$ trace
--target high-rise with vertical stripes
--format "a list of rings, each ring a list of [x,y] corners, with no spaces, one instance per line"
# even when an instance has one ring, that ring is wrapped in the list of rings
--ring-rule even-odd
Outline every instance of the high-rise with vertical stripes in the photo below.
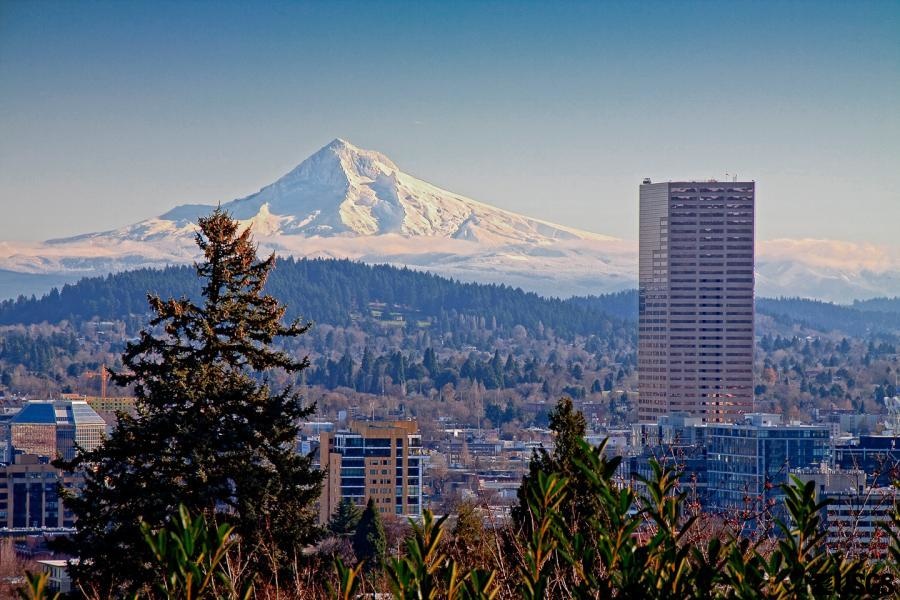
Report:
[[[707,422],[730,422],[753,410],[754,288],[754,242],[755,182],[652,182],[647,178],[640,187],[639,296],[639,420],[653,421],[662,414],[685,413],[703,418]]]

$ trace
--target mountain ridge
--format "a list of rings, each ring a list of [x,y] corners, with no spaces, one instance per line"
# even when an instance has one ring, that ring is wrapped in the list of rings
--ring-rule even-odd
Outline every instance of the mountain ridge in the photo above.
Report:
[[[338,258],[406,266],[468,281],[505,283],[547,295],[574,296],[614,292],[637,285],[637,243],[521,215],[448,191],[406,173],[381,152],[359,148],[338,137],[272,183],[251,194],[220,205],[252,230],[262,249],[287,256]],[[0,243],[0,268],[11,272],[54,275],[75,278],[134,268],[190,263],[198,257],[194,239],[196,218],[211,211],[214,205],[182,204],[156,217],[116,229],[31,244]],[[757,287],[765,296],[800,295],[844,302],[878,296],[894,295],[900,291],[900,255],[880,247],[827,240],[776,240],[760,243],[757,253]]]

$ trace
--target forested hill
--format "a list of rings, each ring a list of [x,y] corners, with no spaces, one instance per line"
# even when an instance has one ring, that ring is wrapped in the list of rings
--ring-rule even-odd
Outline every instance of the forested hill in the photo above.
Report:
[[[882,298],[855,302],[851,305],[840,305],[817,300],[797,298],[756,298],[756,310],[758,314],[772,317],[776,322],[785,327],[797,325],[823,332],[837,332],[852,336],[863,337],[874,334],[887,334],[900,335],[900,298]],[[600,310],[618,318],[635,322],[637,318],[638,305],[637,290],[631,290],[623,293],[597,297],[573,298],[569,302],[589,309]]]
[[[592,298],[590,302],[570,300],[549,299],[508,286],[462,283],[426,273],[388,266],[371,266],[346,260],[287,258],[279,261],[268,282],[267,291],[289,306],[288,319],[296,317],[333,325],[348,325],[355,315],[370,313],[373,305],[404,308],[427,317],[441,319],[453,312],[496,320],[497,326],[510,328],[520,324],[530,330],[541,326],[552,328],[558,335],[599,334],[622,325],[621,320],[606,313],[626,313],[622,306],[637,298],[633,291]],[[77,322],[97,317],[103,320],[124,320],[147,313],[147,293],[154,293],[164,298],[185,296],[197,299],[199,295],[199,281],[192,267],[182,266],[160,270],[143,269],[83,280],[52,291],[41,298],[21,298],[0,302],[0,325],[68,321]]]
[[[408,316],[417,314],[438,322],[454,313],[496,320],[497,326],[509,328],[520,325],[532,330],[540,326],[549,327],[562,336],[601,334],[637,320],[637,291],[632,290],[606,295],[566,299],[550,299],[503,285],[463,283],[426,273],[384,265],[372,266],[347,260],[286,258],[279,260],[266,289],[289,307],[288,318],[297,317],[331,325],[347,325],[358,315],[371,314],[374,305],[384,305],[387,312],[397,307]],[[83,280],[52,291],[41,298],[26,297],[0,302],[0,325],[50,323],[66,320],[76,322],[97,318],[104,320],[133,320],[147,313],[147,292],[154,293],[164,298],[185,296],[197,299],[199,292],[199,281],[192,267],[182,266],[163,269],[143,269]],[[894,298],[861,302],[848,306],[797,298],[763,299],[757,299],[757,313],[771,316],[785,327],[797,324],[823,331],[840,331],[853,336],[900,332],[900,300]]]
[[[766,299],[757,299],[756,306],[757,312],[771,316],[781,323],[787,325],[797,324],[822,331],[836,330],[855,336],[883,333],[900,333],[900,305],[895,301],[888,300],[855,302],[851,307],[808,299],[792,298]]]
[[[857,300],[853,302],[853,308],[863,311],[871,311],[889,313],[896,313],[900,314],[900,296],[889,298],[885,297],[866,300]]]

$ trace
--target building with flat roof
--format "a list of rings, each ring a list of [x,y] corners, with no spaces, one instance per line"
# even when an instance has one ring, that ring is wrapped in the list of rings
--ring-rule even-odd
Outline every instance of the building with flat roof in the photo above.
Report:
[[[48,575],[47,588],[50,593],[69,594],[72,590],[72,584],[71,577],[68,571],[70,563],[78,564],[78,559],[67,560],[53,559],[48,559],[44,560],[38,560],[37,563],[41,565],[42,571]]]
[[[638,416],[641,421],[654,422],[657,417],[683,411],[713,423],[738,421],[753,409],[754,293],[754,244],[755,182],[677,182],[653,183],[647,178],[640,187],[639,276],[639,345],[638,352],[639,386]]]
[[[791,469],[818,468],[830,464],[830,429],[825,426],[797,424],[781,424],[779,415],[749,414],[743,423],[708,425],[706,430],[708,497],[709,508],[716,512],[740,512],[751,515],[760,514],[774,499],[776,508],[783,494],[779,486],[787,481]]]
[[[380,513],[417,518],[422,514],[423,457],[421,439],[416,421],[373,421],[369,422],[351,422],[348,429],[333,432],[321,431],[319,451],[321,467],[327,471],[320,501],[320,522],[326,523],[344,497],[363,507],[371,497]]]
[[[867,485],[868,474],[859,469],[799,469],[792,472],[803,482],[815,481],[818,501],[829,500],[824,509],[824,524],[828,548],[856,558],[884,558],[888,553],[889,539],[884,530],[886,526],[896,531],[893,522],[894,507],[900,496],[900,489],[893,486],[871,487]]]
[[[863,435],[858,438],[846,443],[836,445],[834,449],[835,457],[835,464],[844,469],[860,469],[866,473],[868,479],[866,485],[878,487],[890,486],[894,482],[900,480],[900,436],[890,435]]]
[[[86,402],[77,400],[58,400],[54,401],[30,401],[16,414],[9,420],[9,438],[13,453],[20,454],[31,454],[55,459],[59,455],[68,461],[75,457],[76,445],[89,450],[99,445],[106,431],[106,423]]]
[[[51,465],[45,457],[39,457],[33,454],[16,454],[14,463],[0,467],[0,527],[46,529],[69,528],[74,526],[74,514],[65,508],[59,495],[59,485],[71,489],[77,484],[78,476],[60,471]]]

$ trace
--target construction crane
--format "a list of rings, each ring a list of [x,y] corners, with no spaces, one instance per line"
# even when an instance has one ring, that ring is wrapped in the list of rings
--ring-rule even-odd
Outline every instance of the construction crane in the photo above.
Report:
[[[107,382],[109,378],[109,374],[105,364],[102,364],[98,371],[87,371],[83,374],[89,379],[98,378],[100,379],[100,398],[107,398]]]

